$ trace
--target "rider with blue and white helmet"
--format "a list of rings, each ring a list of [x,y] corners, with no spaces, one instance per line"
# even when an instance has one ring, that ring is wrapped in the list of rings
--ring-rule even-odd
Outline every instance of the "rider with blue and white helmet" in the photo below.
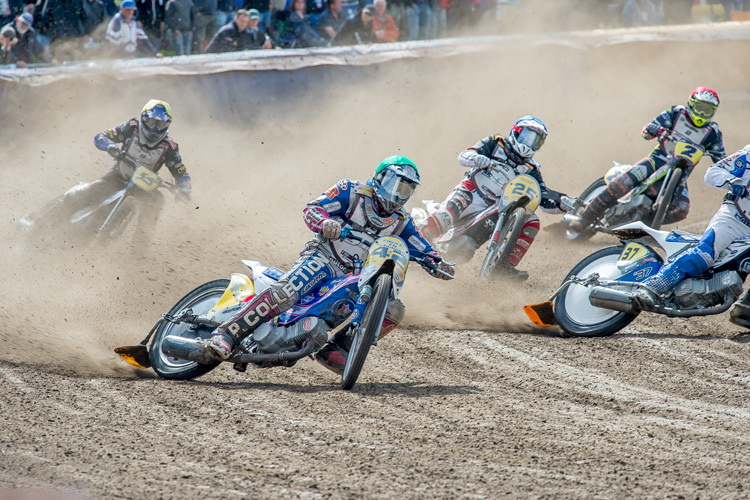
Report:
[[[471,169],[435,212],[429,216],[420,229],[426,238],[432,242],[460,223],[468,220],[496,201],[489,199],[485,200],[474,184],[471,175],[475,169],[489,169],[495,161],[504,166],[507,173],[505,181],[491,190],[495,193],[501,193],[505,184],[517,175],[528,174],[536,179],[541,189],[541,207],[546,211],[560,214],[559,201],[560,194],[547,188],[542,178],[539,164],[532,159],[547,139],[547,129],[542,120],[527,114],[516,121],[507,136],[497,134],[486,137],[461,153],[458,158],[459,165]],[[533,241],[540,227],[539,218],[532,213],[523,227],[521,235],[508,260],[510,265],[498,270],[511,277],[523,280],[529,276],[527,272],[515,269]],[[476,249],[490,236],[482,224],[481,227],[472,228],[469,235],[462,240],[460,255],[455,257],[466,261],[470,260]]]

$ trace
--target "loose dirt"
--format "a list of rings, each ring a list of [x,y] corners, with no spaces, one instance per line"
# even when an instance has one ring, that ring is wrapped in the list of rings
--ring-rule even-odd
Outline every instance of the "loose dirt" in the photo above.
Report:
[[[337,88],[293,102],[293,117],[261,108],[256,126],[230,127],[218,119],[180,120],[180,113],[202,97],[142,83],[85,82],[19,91],[5,106],[0,137],[6,146],[0,184],[3,278],[0,290],[0,415],[0,498],[23,498],[25,492],[47,498],[551,498],[738,498],[747,497],[750,371],[749,336],[725,318],[674,320],[644,314],[625,331],[605,339],[570,339],[554,329],[538,331],[524,316],[520,306],[548,298],[574,263],[598,248],[617,243],[604,235],[575,246],[542,231],[521,265],[532,274],[528,282],[476,284],[479,258],[460,268],[454,282],[435,281],[416,267],[410,271],[403,297],[408,309],[405,323],[374,349],[353,392],[341,392],[336,376],[307,359],[293,367],[235,373],[229,365],[190,382],[165,381],[125,365],[111,349],[140,341],[159,316],[196,285],[243,270],[242,257],[288,269],[310,234],[301,219],[302,206],[342,177],[365,180],[385,155],[405,154],[419,164],[424,184],[415,199],[443,199],[464,173],[455,160],[459,152],[490,133],[506,133],[515,119],[530,112],[547,122],[550,137],[538,156],[549,187],[576,195],[616,161],[636,162],[653,147],[640,138],[641,126],[670,105],[682,103],[697,84],[716,88],[723,101],[717,117],[729,152],[744,146],[750,97],[733,67],[747,55],[746,45],[628,45],[590,50],[542,46],[439,60],[406,73],[407,64],[385,65],[379,77],[353,88]],[[177,116],[171,130],[195,183],[190,204],[169,200],[151,244],[134,246],[131,232],[108,247],[82,247],[64,239],[42,243],[25,239],[16,229],[16,219],[82,180],[92,180],[110,168],[107,155],[93,148],[93,135],[136,114],[149,98],[162,96],[171,102]],[[703,185],[704,159],[690,180],[691,214],[678,228],[700,233],[721,202],[721,193]],[[684,66],[694,58],[712,56],[713,65]],[[543,226],[559,218],[542,214]]]

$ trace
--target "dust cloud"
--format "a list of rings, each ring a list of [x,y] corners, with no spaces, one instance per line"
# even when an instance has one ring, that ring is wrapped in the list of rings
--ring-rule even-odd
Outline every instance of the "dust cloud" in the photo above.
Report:
[[[545,121],[551,134],[537,157],[549,187],[575,195],[607,170],[612,160],[635,162],[653,147],[640,139],[641,126],[670,105],[684,103],[695,85],[713,86],[723,100],[717,116],[729,152],[749,142],[742,127],[750,110],[746,72],[735,68],[749,47],[743,42],[682,45],[637,44],[595,48],[518,41],[478,54],[384,64],[373,78],[350,85],[335,85],[313,95],[302,91],[274,106],[259,105],[248,125],[238,126],[223,118],[235,111],[211,107],[210,84],[198,91],[182,88],[178,79],[117,82],[103,77],[33,88],[20,86],[5,91],[0,136],[6,150],[0,183],[3,285],[0,289],[0,336],[6,361],[60,365],[77,371],[127,376],[134,373],[111,352],[114,346],[138,343],[161,314],[193,287],[244,269],[239,259],[252,259],[287,270],[310,235],[300,216],[303,205],[343,177],[366,180],[383,157],[398,153],[412,158],[420,168],[424,185],[412,199],[443,199],[464,173],[455,160],[459,152],[489,134],[507,133],[515,118],[531,113]],[[17,219],[78,183],[95,179],[109,170],[110,158],[93,146],[93,135],[133,117],[149,98],[167,99],[176,114],[169,134],[177,141],[195,186],[190,204],[169,198],[150,245],[133,245],[132,229],[108,247],[83,247],[65,239],[50,241],[27,240],[18,230]],[[547,299],[573,264],[598,247],[615,242],[602,237],[584,245],[569,245],[542,231],[520,266],[533,276],[527,283],[476,283],[481,250],[470,264],[458,267],[457,279],[449,283],[431,278],[414,266],[402,294],[408,310],[405,326],[531,332],[520,306]],[[720,195],[701,184],[705,160],[689,182],[694,206],[685,225],[698,232],[720,203]],[[542,226],[558,219],[542,214]],[[712,64],[691,64],[709,58]]]

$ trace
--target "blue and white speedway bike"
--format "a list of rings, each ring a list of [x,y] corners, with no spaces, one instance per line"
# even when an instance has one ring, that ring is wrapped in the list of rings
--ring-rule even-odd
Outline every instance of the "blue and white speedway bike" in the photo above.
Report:
[[[667,295],[654,304],[644,305],[634,299],[634,293],[645,279],[656,274],[664,263],[663,257],[643,241],[636,241],[650,236],[664,251],[669,262],[699,242],[700,236],[680,231],[667,232],[652,229],[641,222],[635,222],[619,227],[611,232],[621,240],[621,245],[604,248],[586,257],[572,269],[556,292],[544,303],[524,306],[524,310],[532,321],[539,326],[546,327],[557,325],[570,335],[580,337],[592,337],[612,335],[627,326],[643,311],[674,317],[688,317],[720,314],[728,310],[741,294],[743,284],[750,270],[750,238],[739,238],[719,255],[704,275],[683,280]]]
[[[432,273],[446,274],[435,265],[439,258],[416,252],[410,253],[404,241],[397,236],[383,236],[371,243],[365,262],[357,261],[353,272],[340,277],[326,280],[299,299],[291,308],[259,327],[239,345],[225,362],[231,362],[236,370],[244,372],[248,364],[261,368],[293,365],[302,358],[313,355],[327,342],[329,331],[341,327],[352,342],[341,380],[341,387],[348,391],[356,382],[371,346],[376,346],[390,298],[397,298],[404,283],[409,262],[415,261]],[[211,281],[192,290],[158,320],[144,340],[137,346],[120,347],[114,350],[129,363],[140,368],[152,368],[162,378],[184,380],[202,376],[222,363],[206,352],[205,343],[218,326],[235,315],[244,304],[284,275],[281,270],[253,261],[242,260],[251,271],[250,275],[235,273],[230,278]],[[345,227],[341,239],[363,240],[351,231],[351,227]]]

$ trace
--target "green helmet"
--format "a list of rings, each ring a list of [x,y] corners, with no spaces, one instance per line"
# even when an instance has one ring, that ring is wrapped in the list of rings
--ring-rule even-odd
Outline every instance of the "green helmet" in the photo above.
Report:
[[[373,189],[374,196],[385,212],[392,214],[403,206],[408,200],[416,188],[421,183],[419,172],[415,164],[409,159],[403,156],[394,155],[384,159],[377,168],[370,183]]]

